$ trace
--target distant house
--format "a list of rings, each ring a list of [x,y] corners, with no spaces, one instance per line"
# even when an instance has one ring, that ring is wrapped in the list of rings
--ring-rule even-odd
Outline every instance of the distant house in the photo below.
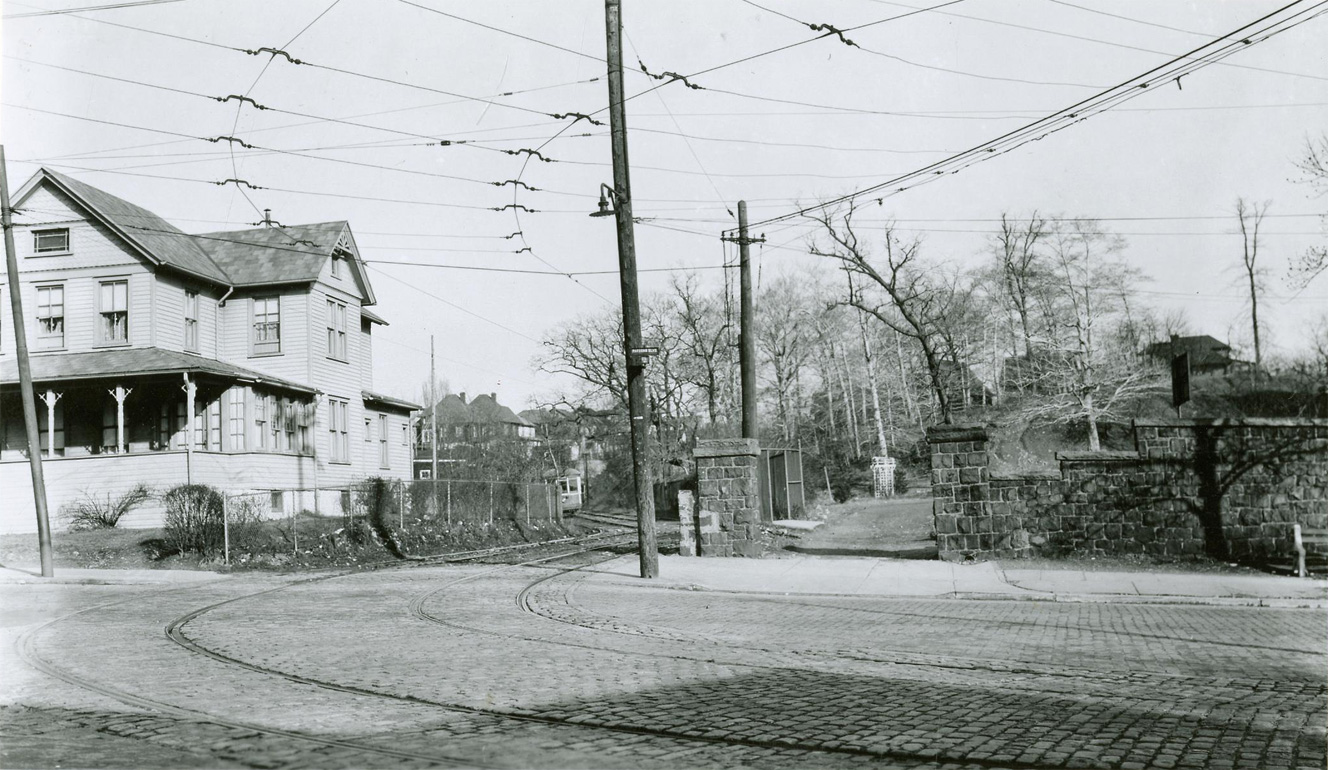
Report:
[[[374,327],[387,323],[367,308],[377,301],[346,221],[190,235],[145,209],[71,177],[43,168],[16,192],[13,205],[21,211],[13,228],[50,511],[86,492],[115,495],[142,481],[159,489],[185,483],[207,483],[227,491],[270,492],[273,508],[319,507],[308,491],[319,488],[329,498],[320,510],[334,511],[340,489],[368,476],[409,477],[409,414],[417,405],[374,392],[372,350]],[[27,464],[28,445],[21,408],[9,301],[0,314],[0,488],[12,493],[1,507],[0,529],[29,532],[36,527]],[[121,526],[156,526],[160,521],[160,508],[134,513]]]
[[[431,407],[427,407],[420,412],[416,423],[415,438],[415,478],[426,477],[431,470],[433,455],[433,440],[434,412],[437,412],[437,444],[439,456],[449,463],[463,462],[474,457],[479,451],[503,444],[532,448],[536,441],[536,426],[497,401],[496,393],[483,394],[468,402],[464,393],[446,395]]]
[[[1190,369],[1193,374],[1219,373],[1226,374],[1234,368],[1242,367],[1245,363],[1231,357],[1232,347],[1208,335],[1183,336],[1172,335],[1169,341],[1151,344],[1145,349],[1145,353],[1165,364],[1169,364],[1174,358],[1184,353],[1189,353]]]

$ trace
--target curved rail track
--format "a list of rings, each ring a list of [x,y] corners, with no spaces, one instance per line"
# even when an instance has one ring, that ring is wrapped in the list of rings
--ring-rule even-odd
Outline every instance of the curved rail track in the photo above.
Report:
[[[24,661],[47,676],[129,705],[179,718],[308,744],[394,759],[416,760],[438,765],[458,767],[497,767],[468,758],[433,752],[427,753],[397,749],[291,731],[233,719],[143,696],[89,678],[60,667],[43,657],[37,648],[36,639],[46,629],[77,616],[133,601],[126,599],[97,605],[53,619],[23,634],[16,642],[17,651]],[[215,608],[300,585],[343,577],[356,572],[340,572],[287,583],[278,587],[236,597],[195,610],[167,624],[165,631],[168,638],[190,651],[221,662],[299,683],[351,694],[380,697],[473,713],[485,713],[477,710],[403,697],[299,676],[254,665],[207,649],[190,641],[180,629],[189,621]],[[499,567],[479,574],[488,574],[517,566],[537,564],[570,557],[602,548],[601,540],[621,537],[621,533],[611,532],[581,537],[425,557],[407,562],[391,562],[380,565],[405,567],[444,562],[453,563],[478,560],[530,549],[572,543],[595,544],[569,552]]]

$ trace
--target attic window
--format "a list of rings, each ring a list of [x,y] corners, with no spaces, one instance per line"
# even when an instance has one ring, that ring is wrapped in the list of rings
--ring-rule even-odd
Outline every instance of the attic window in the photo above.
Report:
[[[342,267],[341,269],[342,258],[338,255],[334,254],[331,259],[331,276],[336,279],[341,279]]]
[[[69,231],[66,227],[60,229],[40,230],[34,231],[35,242],[34,247],[34,253],[42,253],[65,252],[69,251]]]

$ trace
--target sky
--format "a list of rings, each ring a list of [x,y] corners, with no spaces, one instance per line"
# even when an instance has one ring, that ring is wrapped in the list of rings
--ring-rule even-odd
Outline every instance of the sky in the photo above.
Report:
[[[560,322],[619,306],[614,219],[593,217],[600,184],[613,180],[607,126],[565,116],[577,112],[607,124],[604,5],[596,0],[281,0],[171,0],[69,13],[42,13],[103,5],[95,0],[4,0],[0,124],[12,190],[45,164],[145,207],[191,233],[243,228],[270,216],[287,225],[346,219],[351,224],[388,326],[375,332],[375,389],[406,398],[419,396],[433,336],[440,375],[456,391],[496,394],[519,409],[570,384],[532,368],[542,334]],[[674,270],[695,270],[706,286],[723,287],[728,250],[720,238],[743,199],[755,223],[876,185],[967,150],[1135,77],[1288,4],[1262,1],[945,0],[623,0],[628,140],[642,294],[666,290]],[[1141,295],[1158,310],[1182,309],[1194,330],[1239,344],[1249,339],[1235,201],[1270,202],[1260,257],[1269,272],[1263,314],[1273,354],[1294,355],[1328,307],[1328,275],[1298,293],[1282,280],[1290,259],[1328,238],[1320,217],[1326,209],[1293,165],[1307,142],[1328,130],[1328,18],[1317,0],[1293,7],[1305,22],[1042,139],[893,195],[863,197],[860,221],[923,237],[923,257],[946,270],[981,264],[1000,216],[1032,212],[1099,218],[1129,243],[1123,257],[1150,277]],[[805,252],[813,223],[795,218],[754,227],[757,277],[830,268]],[[690,77],[661,85],[639,68]]]

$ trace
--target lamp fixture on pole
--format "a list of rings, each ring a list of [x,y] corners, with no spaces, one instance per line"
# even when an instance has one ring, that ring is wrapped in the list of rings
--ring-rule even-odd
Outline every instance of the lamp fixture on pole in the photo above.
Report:
[[[617,200],[615,191],[606,184],[601,183],[600,196],[598,203],[598,211],[589,214],[590,217],[600,217],[613,216],[616,212],[609,202],[611,198],[615,204]]]

